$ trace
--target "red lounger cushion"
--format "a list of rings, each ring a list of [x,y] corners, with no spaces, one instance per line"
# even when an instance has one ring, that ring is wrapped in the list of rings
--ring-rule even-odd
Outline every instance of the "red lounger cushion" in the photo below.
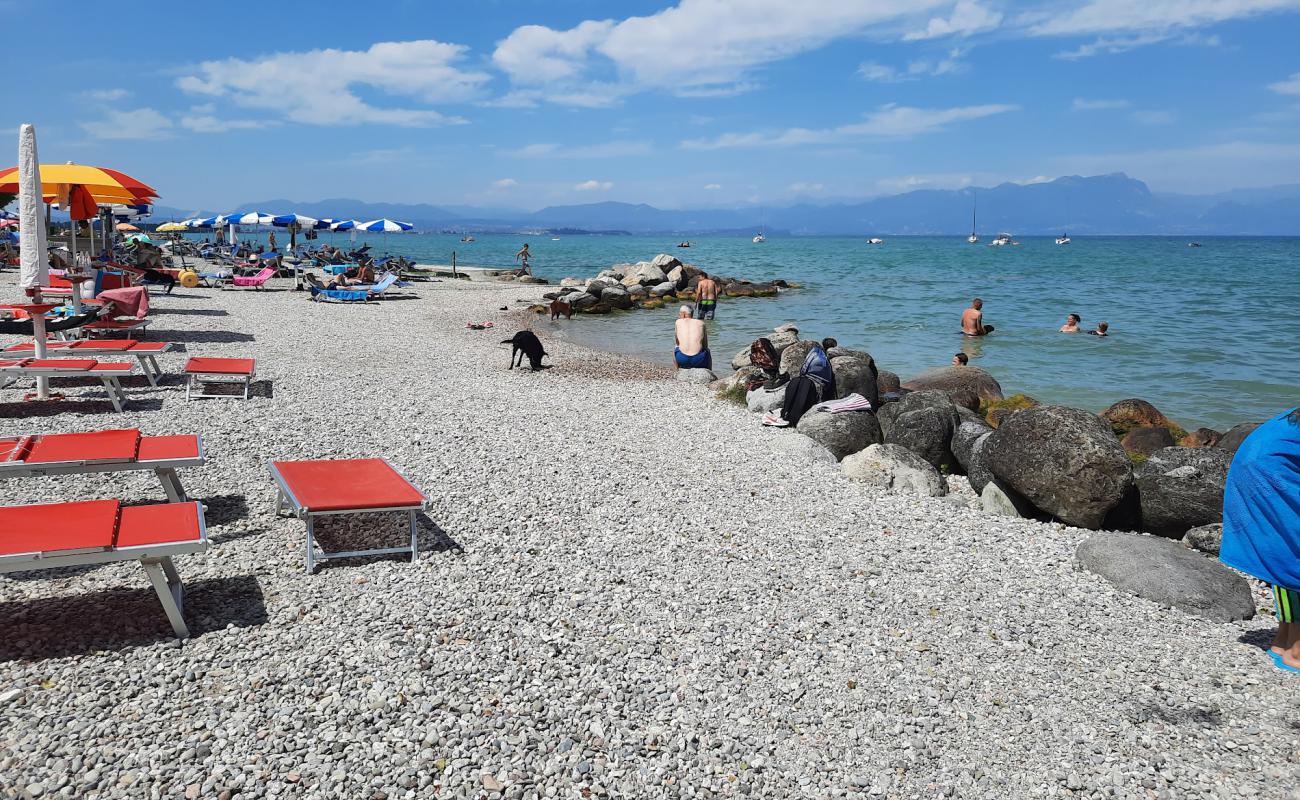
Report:
[[[77,342],[73,345],[73,349],[92,351],[117,351],[132,350],[137,343],[131,340],[105,339],[95,341],[85,340]]]
[[[151,436],[143,437],[140,442],[137,457],[139,461],[152,461],[182,459],[194,459],[199,457],[199,446],[198,437],[194,435],[173,435],[171,436]]]
[[[198,539],[200,530],[197,504],[193,502],[123,507],[121,511],[116,540],[116,547],[126,547],[194,541]]]
[[[142,342],[131,340],[126,341],[130,346],[131,353],[148,352],[160,352],[169,348],[170,344],[165,342]],[[104,341],[117,341],[115,340],[101,340]]]
[[[85,371],[94,368],[98,362],[92,359],[38,359],[34,358],[24,361],[23,367],[33,369],[58,369],[74,371]]]
[[[110,372],[125,371],[129,372],[133,370],[134,365],[128,362],[99,362],[90,368],[91,372],[101,371]]]
[[[418,507],[425,502],[419,491],[382,459],[357,459],[352,460],[294,461],[273,462],[298,503],[311,512],[357,510],[396,507]]]
[[[233,358],[198,357],[192,357],[186,362],[185,373],[202,374],[216,374],[253,375],[255,367],[256,359]]]
[[[40,504],[0,508],[0,555],[8,554],[101,548],[112,546],[120,505],[118,500],[98,500],[66,503]]]
[[[117,429],[94,432],[45,435],[38,437],[25,459],[25,463],[40,463],[90,461],[129,461],[136,458],[141,438],[139,429]]]

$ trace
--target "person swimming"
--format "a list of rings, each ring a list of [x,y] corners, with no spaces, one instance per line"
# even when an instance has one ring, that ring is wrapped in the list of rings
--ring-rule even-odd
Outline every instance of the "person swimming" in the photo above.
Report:
[[[1102,321],[1097,324],[1097,329],[1087,332],[1091,335],[1102,337],[1108,336],[1108,324],[1106,321]]]
[[[982,299],[977,297],[972,302],[972,306],[963,312],[961,323],[962,333],[967,336],[983,336],[993,332],[994,326],[983,324],[982,309],[983,303]]]
[[[952,366],[959,367],[967,366],[969,363],[969,358],[967,354],[963,352],[957,352],[952,359]]]
[[[1079,326],[1081,322],[1081,317],[1076,313],[1070,313],[1067,317],[1065,324],[1059,330],[1059,332],[1066,333],[1076,333],[1080,332]]]

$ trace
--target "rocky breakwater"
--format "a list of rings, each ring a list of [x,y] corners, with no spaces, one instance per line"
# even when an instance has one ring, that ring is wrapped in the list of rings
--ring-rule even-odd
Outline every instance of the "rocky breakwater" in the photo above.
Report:
[[[1100,414],[1059,405],[1044,405],[1020,394],[1006,399],[997,380],[983,369],[967,366],[932,371],[900,383],[896,375],[879,368],[869,353],[834,346],[827,352],[836,380],[836,399],[855,393],[871,400],[872,411],[808,411],[788,435],[804,440],[795,450],[839,462],[846,477],[891,491],[933,496],[948,495],[950,479],[963,474],[977,497],[968,506],[983,513],[1014,516],[1102,531],[1079,547],[1077,566],[1102,576],[1122,590],[1216,621],[1251,617],[1254,606],[1248,581],[1201,552],[1217,553],[1225,481],[1234,450],[1252,426],[1242,425],[1225,435],[1205,428],[1189,433],[1142,399],[1120,401]],[[731,361],[737,373],[713,384],[719,392],[743,400],[753,413],[778,413],[784,401],[783,387],[769,389],[754,384],[768,374],[749,363],[748,348]],[[816,342],[800,339],[795,325],[784,325],[767,337],[779,355],[780,371],[794,376]]]
[[[551,313],[553,303],[559,301],[561,313],[604,314],[637,308],[654,309],[676,301],[695,301],[697,285],[705,271],[667,254],[661,254],[649,261],[615,265],[588,279],[568,277],[561,280],[558,290],[545,293],[542,301],[529,307],[536,313]],[[783,289],[793,287],[786,281],[759,282],[709,274],[719,287],[719,296],[727,298],[750,297],[775,297]]]

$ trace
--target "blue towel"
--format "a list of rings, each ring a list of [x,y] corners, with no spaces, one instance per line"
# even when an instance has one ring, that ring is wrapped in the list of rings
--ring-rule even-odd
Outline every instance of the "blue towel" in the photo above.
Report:
[[[1270,583],[1294,590],[1300,589],[1300,409],[1294,409],[1270,420],[1248,436],[1234,456],[1226,482],[1224,500],[1224,527],[1220,558],[1226,564]]]

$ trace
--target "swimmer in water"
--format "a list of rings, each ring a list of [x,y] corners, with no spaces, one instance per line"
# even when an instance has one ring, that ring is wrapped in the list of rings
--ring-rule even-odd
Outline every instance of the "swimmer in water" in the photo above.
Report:
[[[1087,332],[1091,335],[1102,337],[1108,336],[1108,323],[1104,321],[1098,322],[1097,329]]]
[[[963,312],[961,324],[963,334],[969,336],[983,336],[990,333],[995,329],[990,325],[984,325],[982,319],[982,309],[983,303],[982,299],[978,297],[973,300],[971,307]]]
[[[1059,330],[1059,332],[1066,333],[1076,333],[1080,332],[1079,326],[1082,318],[1076,313],[1070,313],[1067,318],[1066,322]]]

